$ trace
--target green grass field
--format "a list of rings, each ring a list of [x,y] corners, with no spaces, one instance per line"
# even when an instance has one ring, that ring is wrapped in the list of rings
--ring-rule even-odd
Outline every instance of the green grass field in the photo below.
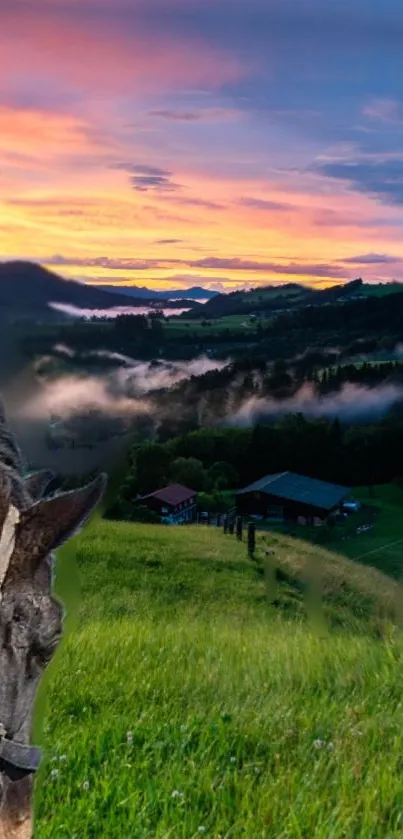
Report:
[[[326,548],[358,563],[376,568],[395,579],[401,579],[403,570],[403,490],[395,484],[374,487],[370,495],[368,488],[357,488],[352,495],[362,502],[363,508],[359,513],[349,516],[345,523],[337,525],[326,542]],[[303,533],[305,539],[316,543],[323,541],[324,533],[323,529],[311,528],[304,528]],[[357,527],[364,524],[372,524],[372,530],[357,534]],[[375,516],[367,512],[367,508],[373,508]],[[295,527],[293,533],[299,532]]]
[[[389,294],[393,293],[397,293],[403,291],[403,284],[398,282],[391,282],[387,283],[363,283],[362,290],[359,292],[368,296],[373,296],[382,297]]]
[[[76,542],[81,594],[78,613],[73,543],[59,553],[58,586],[69,612],[69,630],[43,683],[39,705],[46,695],[44,724],[40,739],[47,755],[36,783],[36,839],[116,839],[230,837],[285,839],[389,839],[403,835],[403,643],[393,621],[400,602],[400,589],[391,577],[313,545],[278,534],[260,535],[256,563],[247,559],[245,546],[213,527],[169,528],[95,521]],[[322,607],[315,610],[314,585],[304,595],[304,586],[321,568]]]
[[[403,490],[394,484],[373,488],[373,495],[369,495],[368,488],[362,488],[354,493],[361,502],[378,508],[379,512],[372,531],[361,535],[348,538],[341,543],[334,543],[329,546],[340,551],[349,558],[364,564],[374,566],[395,578],[400,579],[403,571]]]
[[[202,322],[203,318],[198,319],[178,318],[171,318],[165,322],[164,326],[167,337],[173,337],[177,338],[183,335],[190,334],[196,338],[201,338],[212,337],[221,333],[226,330],[230,330],[232,334],[245,334],[256,332],[257,324],[257,320],[251,320],[249,315],[231,315],[220,317],[213,319],[207,319],[206,324],[202,327]],[[266,327],[273,317],[261,319],[262,326]]]

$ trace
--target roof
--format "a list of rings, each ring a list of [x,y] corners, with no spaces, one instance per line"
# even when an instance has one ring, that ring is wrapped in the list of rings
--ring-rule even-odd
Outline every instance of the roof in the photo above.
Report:
[[[343,500],[350,490],[346,487],[303,476],[290,472],[284,472],[266,476],[236,493],[238,496],[253,492],[262,492],[269,495],[274,495],[284,499],[298,502],[325,510],[330,510]]]
[[[196,491],[179,484],[174,484],[151,493],[138,500],[145,500],[150,498],[154,498],[167,504],[172,506],[176,506],[189,500],[196,495]]]

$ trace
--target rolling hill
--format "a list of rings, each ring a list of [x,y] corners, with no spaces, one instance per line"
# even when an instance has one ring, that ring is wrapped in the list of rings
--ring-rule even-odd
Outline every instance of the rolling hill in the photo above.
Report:
[[[293,310],[309,306],[327,306],[346,302],[361,298],[378,297],[399,293],[403,290],[403,285],[398,283],[380,284],[365,283],[359,278],[347,283],[341,283],[326,289],[320,290],[296,283],[258,287],[250,290],[241,290],[227,294],[219,294],[207,302],[203,307],[202,314],[204,318],[216,318],[234,315],[246,315],[256,313],[264,313],[268,314],[288,310]],[[200,316],[200,312],[193,311],[185,316],[195,318]]]
[[[68,544],[58,555],[57,587],[67,606],[71,628],[46,676],[41,692],[47,699],[43,733],[37,719],[36,729],[49,760],[42,766],[36,785],[36,836],[47,839],[57,835],[94,839],[120,836],[186,839],[204,836],[252,839],[345,839],[380,839],[399,835],[401,814],[401,757],[403,746],[403,644],[394,624],[397,584],[378,571],[290,537],[267,534],[259,545],[256,563],[247,559],[245,545],[211,527],[170,528],[101,521],[97,516],[74,546]],[[302,583],[314,565],[323,569],[323,612],[316,622]],[[71,585],[77,557],[81,579],[81,606]],[[265,550],[270,549],[271,570],[264,574]],[[277,580],[275,594],[269,582],[274,573]]]
[[[35,263],[25,262],[6,262],[0,264],[0,320],[20,319],[33,320],[39,318],[46,320],[54,319],[56,315],[49,306],[50,302],[67,304],[82,308],[105,309],[122,305],[122,296],[118,294],[113,294],[76,281],[65,279]],[[144,305],[143,299],[139,304]],[[59,320],[61,315],[57,313]]]

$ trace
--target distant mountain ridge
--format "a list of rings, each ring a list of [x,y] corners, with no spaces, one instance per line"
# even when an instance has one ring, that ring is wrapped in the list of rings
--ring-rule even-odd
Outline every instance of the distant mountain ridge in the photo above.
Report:
[[[84,309],[109,309],[126,305],[144,307],[148,302],[151,308],[158,301],[154,298],[125,296],[120,293],[106,290],[74,280],[66,279],[36,263],[25,261],[11,261],[9,262],[0,262],[0,320],[54,320],[61,317],[61,313],[51,308],[49,303],[56,303],[69,305]],[[196,301],[190,301],[191,305],[197,306]],[[167,303],[168,307],[175,305]]]
[[[145,287],[121,285],[117,286],[113,285],[97,285],[92,287],[109,293],[120,294],[138,299],[143,299],[160,301],[177,300],[211,300],[220,293],[214,291],[208,290],[200,286],[195,286],[188,289],[162,290],[151,290]]]
[[[228,293],[217,293],[198,286],[183,290],[153,291],[139,287],[121,287],[91,285],[75,280],[66,279],[36,263],[25,261],[0,262],[0,321],[35,320],[51,320],[60,319],[61,313],[51,308],[50,303],[64,304],[84,309],[108,309],[125,306],[157,308],[189,308],[186,317],[220,317],[232,314],[249,314],[265,312],[275,312],[307,306],[338,303],[359,297],[378,296],[397,292],[403,288],[402,284],[390,283],[386,285],[365,283],[360,279],[334,286],[324,290],[318,290],[296,283],[260,287]],[[197,301],[202,299],[208,300],[203,306]]]

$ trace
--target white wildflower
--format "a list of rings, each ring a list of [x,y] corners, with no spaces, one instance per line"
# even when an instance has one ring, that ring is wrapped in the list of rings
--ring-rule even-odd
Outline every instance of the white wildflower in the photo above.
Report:
[[[317,749],[323,748],[326,744],[325,741],[318,739],[317,739],[313,742],[313,746]]]
[[[184,793],[177,790],[174,790],[172,793],[172,798],[184,798]]]
[[[57,769],[52,769],[52,770],[50,774],[52,780],[56,779],[58,777],[59,773]]]
[[[89,783],[88,781],[84,781],[82,787],[83,785],[83,789],[87,791],[89,788]]]
[[[130,746],[133,742],[133,733],[130,731],[128,731],[126,735],[127,742]]]

